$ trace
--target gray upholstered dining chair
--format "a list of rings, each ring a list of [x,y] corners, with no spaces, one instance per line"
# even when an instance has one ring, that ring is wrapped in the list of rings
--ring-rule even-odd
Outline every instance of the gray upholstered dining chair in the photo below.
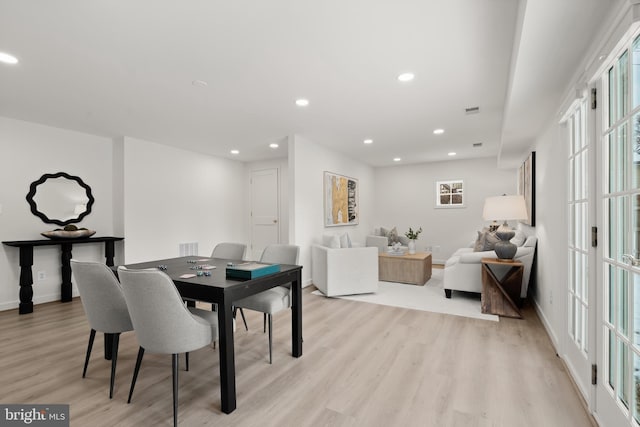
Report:
[[[127,307],[121,286],[112,270],[106,265],[96,262],[83,262],[71,259],[71,263],[73,275],[80,295],[83,307],[91,328],[82,377],[85,378],[96,332],[97,331],[104,333],[106,338],[105,342],[111,337],[112,352],[111,359],[111,372],[109,398],[112,398],[113,394],[120,333],[134,330]]]
[[[240,260],[244,259],[246,248],[245,244],[229,242],[223,242],[217,244],[212,251],[211,258],[216,258],[234,260]],[[248,328],[244,313],[241,309],[241,315],[246,331]],[[212,310],[216,312],[216,304],[212,304]],[[235,316],[235,310],[234,308],[234,318]]]
[[[269,362],[272,363],[272,315],[291,307],[290,286],[285,285],[276,287],[245,298],[235,302],[234,306],[241,309],[245,308],[263,313],[263,332],[267,327],[268,322],[269,352]],[[262,253],[260,262],[295,265],[298,263],[299,253],[299,247],[295,245],[279,244],[273,244],[267,246]]]
[[[178,380],[178,355],[205,347],[218,339],[217,314],[209,311],[186,307],[171,278],[160,270],[131,270],[119,266],[118,273],[137,338],[140,346],[133,375],[128,401],[130,403],[141,364],[144,352],[172,354],[173,401],[173,414],[174,426],[177,426]]]
[[[239,243],[223,242],[216,245],[213,250],[211,256],[213,258],[217,258],[235,260],[242,260],[244,257],[246,249],[246,245]]]

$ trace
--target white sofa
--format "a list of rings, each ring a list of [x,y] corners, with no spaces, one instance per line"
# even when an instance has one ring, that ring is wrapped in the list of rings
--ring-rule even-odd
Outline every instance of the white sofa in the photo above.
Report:
[[[450,299],[453,290],[482,293],[482,283],[481,258],[498,258],[493,250],[487,251],[474,252],[472,247],[458,249],[446,262],[444,269],[444,278],[443,283],[446,297]],[[523,262],[524,268],[521,291],[520,295],[521,299],[526,299],[531,270],[534,258],[537,239],[535,236],[528,236],[522,245],[518,247],[514,259]],[[494,271],[499,278],[509,269],[504,267],[504,272]]]
[[[327,297],[335,296],[369,293],[375,293],[378,289],[378,249],[374,247],[356,247],[332,248],[314,243],[311,247],[311,267],[312,283]]]
[[[390,229],[386,229],[383,227],[378,227],[374,229],[373,234],[366,236],[365,246],[372,246],[377,247],[380,253],[386,252],[390,247],[389,242],[389,238],[386,236]],[[401,245],[402,248],[406,250],[409,240],[406,236],[399,234],[397,236],[397,240]]]

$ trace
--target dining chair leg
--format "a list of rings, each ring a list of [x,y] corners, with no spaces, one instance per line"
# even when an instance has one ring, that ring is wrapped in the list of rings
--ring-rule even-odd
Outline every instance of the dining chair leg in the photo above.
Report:
[[[267,313],[263,313],[263,333],[266,333],[267,319]]]
[[[174,427],[177,427],[177,422],[178,400],[178,354],[172,354],[172,376],[173,382],[172,380],[173,388],[173,423]]]
[[[241,315],[245,328],[246,331],[248,331],[248,328],[246,320],[243,309],[242,308],[234,307],[234,319],[235,317],[236,311],[239,309]]]
[[[90,334],[86,355],[84,367],[82,377],[85,378],[86,372],[87,370],[91,352],[96,333],[95,329],[91,329]]]
[[[268,332],[269,338],[269,361],[271,365],[272,363],[272,315],[268,313],[268,324],[269,334]]]
[[[139,347],[139,351],[138,353],[131,384],[129,395],[127,403],[131,402],[133,392],[139,371],[144,353],[145,351],[143,347]]]
[[[186,369],[184,370],[189,371],[189,352],[186,352],[185,355],[185,359]]]
[[[115,378],[116,367],[119,343],[119,337],[120,333],[112,333],[112,363],[111,369],[110,388],[109,397],[111,400],[113,393]]]

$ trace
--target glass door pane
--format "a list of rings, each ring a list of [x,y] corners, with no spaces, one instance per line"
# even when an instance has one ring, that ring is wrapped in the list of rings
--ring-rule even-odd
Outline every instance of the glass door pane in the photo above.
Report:
[[[589,248],[588,243],[589,230],[588,215],[589,210],[588,195],[589,188],[588,183],[589,148],[586,139],[585,125],[587,104],[583,99],[568,120],[569,154],[568,164],[570,172],[568,210],[570,214],[569,219],[569,267],[568,282],[569,336],[577,350],[575,357],[582,359],[585,364],[588,359],[588,330],[589,317],[588,294],[588,274],[589,270],[588,259]]]
[[[600,348],[604,369],[605,381],[598,382],[597,389],[598,412],[613,414],[626,420],[621,426],[637,426],[640,418],[640,37],[636,37],[602,77],[602,84],[606,89],[604,105],[607,110],[602,116],[603,128],[600,136],[602,141],[601,180],[601,221],[604,234],[602,255],[598,262],[602,280],[604,297],[600,327],[603,332]]]

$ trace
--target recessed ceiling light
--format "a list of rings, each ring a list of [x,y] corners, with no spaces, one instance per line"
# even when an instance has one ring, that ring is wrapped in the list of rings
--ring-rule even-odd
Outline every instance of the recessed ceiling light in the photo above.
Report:
[[[401,158],[397,157],[393,159],[394,162],[398,162],[401,161]]]
[[[412,73],[406,72],[408,73],[403,73],[399,75],[397,77],[399,81],[403,82],[407,82],[412,81],[415,77],[416,76]]]
[[[371,139],[366,139],[362,142],[364,142],[364,144],[372,144],[373,142],[373,140]]]
[[[235,150],[231,150],[230,153],[234,155],[238,155],[239,154],[239,150],[233,149]]]
[[[435,129],[433,132],[433,134],[439,135],[444,133],[444,129]]]
[[[309,105],[309,101],[306,99],[297,99],[295,102],[297,106],[304,107]]]
[[[454,152],[450,152],[449,151],[448,156],[454,156],[458,153]]]
[[[269,146],[270,148],[275,149],[279,147],[280,146],[276,143],[271,143]]]
[[[7,53],[1,52],[0,53],[0,62],[6,63],[9,64],[14,64],[18,63],[18,59],[14,56]]]
[[[201,80],[193,80],[192,83],[192,85],[199,87],[207,87],[208,85],[209,84],[205,81]]]

